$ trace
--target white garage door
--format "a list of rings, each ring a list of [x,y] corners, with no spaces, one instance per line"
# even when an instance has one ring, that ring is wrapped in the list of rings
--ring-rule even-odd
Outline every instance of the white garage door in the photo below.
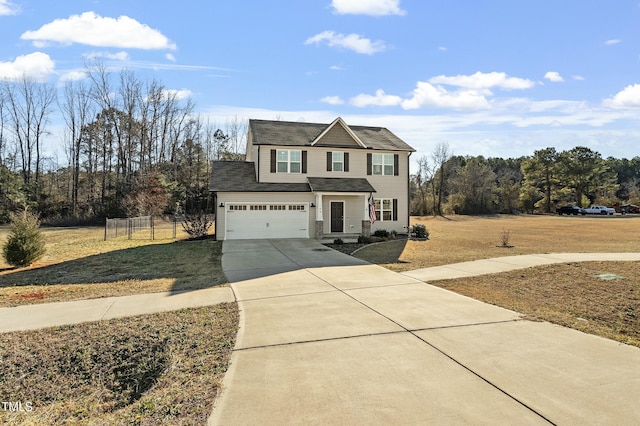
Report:
[[[271,204],[261,203],[229,203],[226,207],[226,239],[251,239],[274,238],[308,238],[308,204],[304,203]]]

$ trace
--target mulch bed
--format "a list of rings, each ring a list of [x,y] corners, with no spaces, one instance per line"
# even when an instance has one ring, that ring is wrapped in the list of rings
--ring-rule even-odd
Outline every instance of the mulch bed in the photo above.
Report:
[[[333,249],[340,252],[350,255],[360,248],[376,243],[381,242],[396,240],[405,240],[409,237],[407,235],[399,234],[395,238],[383,239],[372,237],[372,243],[344,243],[340,244],[330,243],[324,243],[324,245]]]

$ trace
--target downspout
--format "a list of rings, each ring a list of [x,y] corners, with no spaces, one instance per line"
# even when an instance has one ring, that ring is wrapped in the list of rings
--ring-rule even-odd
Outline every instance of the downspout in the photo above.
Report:
[[[217,196],[217,192],[214,192],[213,196],[214,202],[214,231],[215,231],[214,235],[215,239],[213,240],[218,241],[218,213]]]
[[[256,164],[257,164],[256,173],[256,182],[259,183],[260,181],[259,176],[260,178],[260,145],[258,145],[257,159]]]
[[[409,235],[410,225],[410,207],[411,203],[410,196],[410,157],[412,153],[413,152],[409,152],[407,159],[407,223],[407,232]]]

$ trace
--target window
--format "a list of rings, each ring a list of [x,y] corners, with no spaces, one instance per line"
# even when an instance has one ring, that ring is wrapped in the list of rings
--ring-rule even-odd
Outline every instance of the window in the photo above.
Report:
[[[300,211],[305,211],[305,205],[289,205],[288,208],[289,210]]]
[[[379,221],[387,221],[398,220],[393,216],[395,216],[394,211],[395,204],[393,199],[384,198],[386,199],[375,199],[374,204],[377,215]]]
[[[301,173],[302,157],[302,152],[298,150],[277,150],[277,166],[276,168],[278,173]]]
[[[343,171],[344,169],[344,153],[339,151],[336,151],[332,152],[332,170],[335,171]]]
[[[284,205],[270,205],[270,210],[273,211],[286,210],[286,206]]]
[[[373,154],[372,159],[372,175],[394,175],[394,158],[393,154]]]
[[[247,210],[247,206],[245,205],[229,205],[229,210],[234,211],[243,210]]]
[[[260,211],[268,209],[266,205],[251,205],[250,208],[251,211],[256,210]]]

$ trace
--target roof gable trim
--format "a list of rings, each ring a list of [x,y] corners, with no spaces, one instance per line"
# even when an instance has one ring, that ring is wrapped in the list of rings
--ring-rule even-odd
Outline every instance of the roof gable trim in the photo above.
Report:
[[[315,146],[332,128],[339,124],[343,127],[343,128],[356,143],[363,148],[368,148],[361,140],[350,128],[344,121],[341,117],[338,117],[328,126],[311,142],[311,146]]]

